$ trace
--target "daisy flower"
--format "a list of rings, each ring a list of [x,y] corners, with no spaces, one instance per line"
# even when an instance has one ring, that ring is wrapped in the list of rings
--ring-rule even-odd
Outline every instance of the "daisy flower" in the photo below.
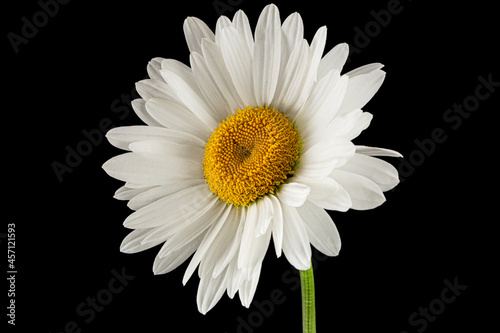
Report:
[[[328,256],[337,256],[341,246],[339,234],[326,209],[344,212],[350,209],[362,210],[375,208],[385,201],[383,193],[398,184],[397,169],[375,156],[401,156],[397,152],[386,149],[354,145],[351,141],[369,126],[372,115],[361,110],[381,86],[385,76],[381,64],[375,62],[341,75],[348,53],[348,44],[339,44],[324,55],[327,28],[320,27],[309,44],[304,38],[302,17],[295,12],[281,22],[278,8],[271,4],[263,9],[253,33],[244,11],[237,11],[232,20],[222,15],[218,20],[214,32],[201,20],[189,16],[184,23],[184,33],[190,53],[190,67],[173,59],[153,58],[147,67],[150,78],[137,83],[137,90],[142,98],[133,101],[132,106],[145,125],[114,128],[106,134],[111,144],[128,152],[110,159],[102,167],[111,176],[126,183],[115,192],[115,198],[128,201],[128,205],[134,212],[125,219],[124,226],[134,230],[122,241],[121,252],[134,253],[162,244],[153,265],[154,274],[163,274],[173,270],[191,257],[183,278],[184,285],[197,269],[200,280],[197,297],[198,310],[204,314],[214,306],[226,291],[231,299],[237,292],[244,307],[250,305],[258,283],[263,260],[271,241],[278,258],[282,253],[297,270],[308,270],[311,265],[311,245]]]

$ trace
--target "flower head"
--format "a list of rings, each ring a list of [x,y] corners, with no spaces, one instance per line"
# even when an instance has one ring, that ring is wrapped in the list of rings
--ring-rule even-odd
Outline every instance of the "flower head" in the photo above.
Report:
[[[113,128],[106,136],[112,144],[128,152],[110,159],[102,166],[110,176],[126,182],[115,194],[116,199],[129,200],[128,205],[134,212],[124,222],[125,227],[135,229],[123,240],[121,251],[128,253],[141,251],[163,243],[153,265],[155,275],[170,272],[192,256],[183,279],[185,284],[197,268],[200,281],[197,300],[199,311],[205,313],[212,308],[226,291],[231,298],[238,292],[243,305],[249,306],[255,292],[265,254],[272,238],[277,257],[283,252],[290,263],[299,270],[309,269],[312,245],[328,256],[338,255],[340,248],[340,238],[333,222],[325,210],[372,209],[385,201],[383,193],[398,184],[397,170],[376,156],[400,156],[397,152],[386,149],[353,145],[352,140],[368,127],[373,115],[361,110],[381,86],[385,76],[380,63],[370,64],[340,75],[348,54],[347,44],[339,44],[323,56],[326,39],[326,27],[319,28],[310,45],[303,37],[303,24],[299,13],[292,14],[281,24],[278,8],[269,4],[261,13],[253,35],[245,13],[239,10],[231,20],[224,16],[219,19],[214,33],[199,19],[190,17],[185,20],[184,29],[190,53],[190,67],[171,59],[154,58],[147,67],[150,78],[137,83],[137,89],[142,98],[132,102],[136,114],[148,125]]]

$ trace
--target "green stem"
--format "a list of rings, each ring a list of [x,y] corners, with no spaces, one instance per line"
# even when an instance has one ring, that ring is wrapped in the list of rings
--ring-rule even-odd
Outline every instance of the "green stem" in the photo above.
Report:
[[[313,270],[312,266],[306,271],[299,271],[300,275],[301,285],[302,311],[303,333],[316,333],[316,325],[315,302],[315,294]]]

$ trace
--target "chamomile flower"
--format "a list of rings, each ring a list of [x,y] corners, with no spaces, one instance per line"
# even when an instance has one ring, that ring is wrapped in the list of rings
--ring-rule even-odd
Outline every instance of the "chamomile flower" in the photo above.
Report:
[[[372,115],[361,110],[380,88],[385,76],[381,64],[373,63],[341,75],[348,53],[348,44],[339,44],[324,55],[327,28],[320,27],[309,44],[304,38],[302,18],[294,12],[282,23],[276,5],[267,5],[260,16],[253,34],[245,12],[239,10],[231,20],[223,15],[218,19],[214,33],[202,20],[189,16],[184,23],[184,30],[190,53],[190,67],[173,59],[154,58],[147,67],[150,78],[136,83],[141,98],[132,102],[134,110],[146,125],[114,128],[106,135],[111,144],[128,152],[110,159],[102,166],[109,175],[126,183],[115,194],[115,198],[128,201],[128,205],[134,212],[124,221],[124,226],[134,230],[122,241],[121,252],[136,253],[163,243],[153,265],[154,274],[163,274],[173,270],[191,257],[183,279],[184,285],[197,269],[200,280],[197,301],[199,311],[206,314],[226,292],[232,298],[237,292],[243,305],[249,307],[256,289],[264,257],[271,242],[278,257],[282,254],[297,270],[308,270],[311,264],[311,245],[326,255],[337,256],[342,244],[335,225],[325,210],[372,209],[385,202],[383,193],[398,184],[397,169],[375,156],[401,156],[397,152],[386,149],[354,145],[351,141],[370,125]]]

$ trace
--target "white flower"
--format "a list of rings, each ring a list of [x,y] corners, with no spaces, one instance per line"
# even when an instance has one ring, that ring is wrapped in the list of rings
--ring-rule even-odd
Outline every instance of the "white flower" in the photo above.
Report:
[[[163,243],[153,265],[155,275],[170,272],[194,254],[186,270],[183,281],[184,285],[197,268],[200,279],[197,300],[199,311],[205,313],[215,305],[226,290],[231,299],[237,291],[243,305],[249,307],[257,286],[263,259],[272,237],[277,257],[283,252],[290,263],[299,271],[310,268],[311,245],[327,255],[334,256],[339,253],[341,242],[335,225],[325,210],[372,209],[385,202],[383,193],[399,183],[396,168],[373,156],[401,156],[396,151],[355,145],[351,141],[369,126],[372,115],[361,110],[381,86],[385,75],[378,63],[370,64],[340,75],[348,54],[347,44],[339,44],[323,56],[326,39],[326,27],[319,28],[310,45],[303,37],[303,24],[299,13],[292,14],[281,24],[278,9],[275,5],[267,5],[260,16],[253,36],[245,13],[238,10],[232,21],[223,15],[217,22],[215,34],[199,19],[190,17],[185,20],[184,29],[190,53],[190,67],[171,59],[154,58],[147,67],[150,79],[137,82],[137,89],[142,98],[132,102],[134,110],[147,125],[113,128],[106,136],[115,147],[131,151],[108,160],[103,167],[110,176],[126,182],[115,194],[116,199],[129,200],[128,205],[134,212],[124,222],[125,227],[134,229],[123,241],[120,251],[128,253],[141,251]]]

